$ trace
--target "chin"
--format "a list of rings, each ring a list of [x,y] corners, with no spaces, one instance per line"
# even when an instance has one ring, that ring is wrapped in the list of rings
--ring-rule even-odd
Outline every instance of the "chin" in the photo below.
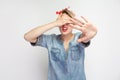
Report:
[[[62,35],[67,35],[71,33],[72,32],[61,32]]]
[[[71,28],[67,26],[63,26],[59,28],[62,35],[67,35],[72,33],[72,28]]]

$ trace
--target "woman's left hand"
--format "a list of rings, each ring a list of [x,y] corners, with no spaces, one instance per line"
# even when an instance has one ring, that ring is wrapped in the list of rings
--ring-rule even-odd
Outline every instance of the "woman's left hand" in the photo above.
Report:
[[[82,32],[82,36],[78,39],[78,42],[82,42],[86,43],[92,39],[96,34],[97,33],[97,29],[96,26],[95,26],[89,21],[85,18],[86,17],[81,16],[81,21],[80,19],[72,18],[71,17],[71,21],[75,24],[71,24],[71,28],[72,27],[81,31]],[[78,26],[75,26],[76,25]]]

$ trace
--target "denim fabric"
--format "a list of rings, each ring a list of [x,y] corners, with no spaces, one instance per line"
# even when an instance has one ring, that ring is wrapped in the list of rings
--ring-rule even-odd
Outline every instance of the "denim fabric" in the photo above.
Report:
[[[35,45],[37,46],[41,46],[46,48],[48,49],[49,61],[48,78],[48,80],[86,80],[84,69],[84,50],[85,46],[81,43],[78,43],[77,40],[80,36],[82,34],[78,32],[79,33],[75,33],[75,35],[71,42],[69,44],[69,48],[67,52],[65,50],[63,45],[63,41],[61,40],[60,39],[60,35],[53,34],[49,35],[46,35],[44,34],[39,37],[38,36],[38,40]]]

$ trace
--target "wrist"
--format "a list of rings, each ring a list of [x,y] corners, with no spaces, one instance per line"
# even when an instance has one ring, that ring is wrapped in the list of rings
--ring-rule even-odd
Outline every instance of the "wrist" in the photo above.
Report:
[[[82,41],[82,43],[87,43],[91,40],[85,40],[87,41]]]
[[[57,22],[58,21],[54,21],[53,20],[52,25],[55,27],[59,26]]]
[[[56,26],[59,26],[63,25],[61,21],[60,20],[56,20],[56,22],[55,20]]]

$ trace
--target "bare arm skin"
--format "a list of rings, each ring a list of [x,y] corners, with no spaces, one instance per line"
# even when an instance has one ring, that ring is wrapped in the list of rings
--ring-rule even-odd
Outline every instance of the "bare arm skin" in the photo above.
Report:
[[[50,23],[40,26],[37,27],[24,34],[24,36],[25,40],[30,42],[34,43],[38,40],[36,39],[45,32],[57,26],[59,27],[60,26],[67,23],[71,23],[71,20],[70,19],[66,19],[63,14],[60,14],[56,20]]]
[[[57,23],[55,21],[41,26],[39,26],[33,29],[26,33],[25,33],[24,37],[26,41],[27,39],[27,41],[35,43],[37,41],[37,37],[41,35],[45,32],[55,27],[56,25],[57,27]]]

